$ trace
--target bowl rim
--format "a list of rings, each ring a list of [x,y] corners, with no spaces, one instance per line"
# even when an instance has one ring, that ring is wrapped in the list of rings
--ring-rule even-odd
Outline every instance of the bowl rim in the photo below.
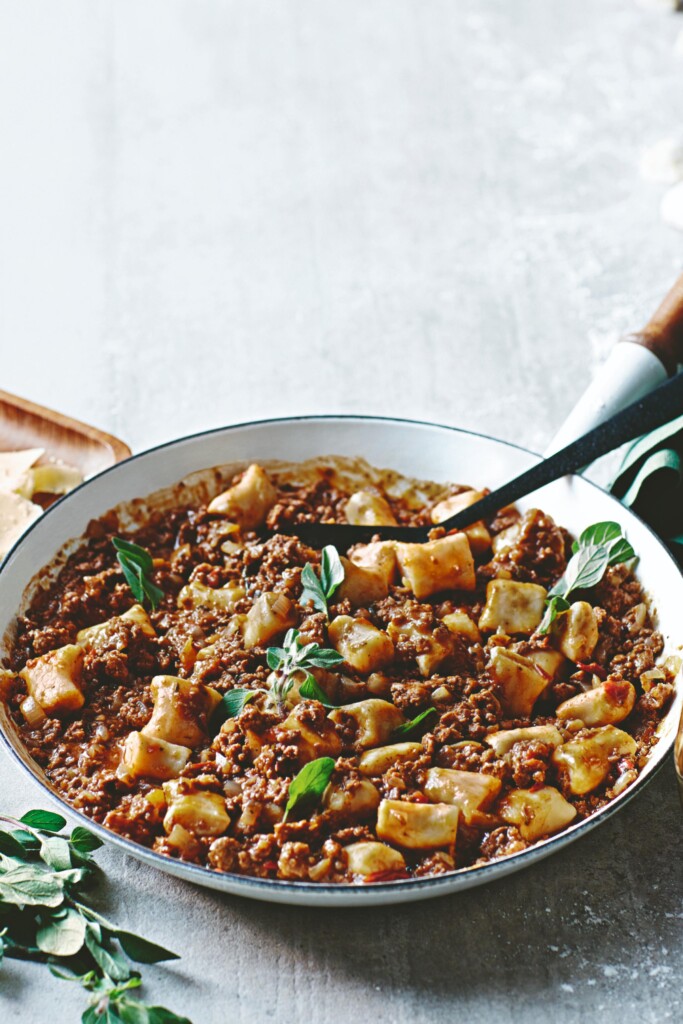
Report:
[[[425,897],[443,894],[470,879],[469,885],[482,884],[544,858],[589,832],[614,815],[650,783],[663,766],[675,739],[659,740],[663,747],[646,775],[640,775],[633,784],[592,815],[522,851],[482,865],[460,868],[441,875],[373,883],[321,883],[271,879],[220,871],[168,857],[110,830],[64,800],[42,775],[41,770],[26,751],[27,760],[23,759],[0,722],[0,741],[13,760],[40,785],[49,798],[100,838],[158,869],[202,886],[232,892],[244,889],[243,895],[260,896],[268,892],[306,896],[336,897],[340,904],[352,897],[359,897],[358,906],[377,901],[376,897],[424,891]],[[539,460],[543,457],[529,448],[484,433],[433,421],[394,416],[354,413],[312,414],[260,418],[202,430],[154,445],[99,471],[53,503],[15,542],[0,565],[0,586],[4,573],[35,529],[39,529],[55,508],[71,501],[93,482],[138,460],[184,443],[245,428],[274,425],[282,423],[346,421],[392,423],[431,428],[486,440],[504,447],[514,448]],[[601,493],[641,524],[683,577],[681,570],[672,553],[648,523],[595,482],[580,476],[582,482]],[[320,904],[330,906],[329,899]]]

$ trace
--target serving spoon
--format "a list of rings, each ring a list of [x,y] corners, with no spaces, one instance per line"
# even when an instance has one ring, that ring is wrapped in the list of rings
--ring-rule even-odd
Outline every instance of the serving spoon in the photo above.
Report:
[[[578,472],[597,459],[626,443],[667,423],[683,413],[683,372],[611,417],[596,427],[473,504],[439,523],[438,527],[448,532],[462,529],[479,520],[489,518],[501,509],[522,497],[566,475]],[[315,547],[333,545],[344,551],[354,544],[368,542],[375,538],[417,543],[426,541],[434,525],[419,526],[360,525],[304,522],[288,524],[287,531]]]

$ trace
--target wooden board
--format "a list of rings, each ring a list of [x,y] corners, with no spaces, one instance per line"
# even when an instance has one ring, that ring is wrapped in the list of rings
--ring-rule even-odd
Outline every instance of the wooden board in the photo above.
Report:
[[[44,448],[46,453],[42,461],[58,459],[76,468],[86,477],[90,476],[119,462],[131,455],[131,451],[124,442],[98,429],[14,395],[0,391],[0,451],[7,451],[39,447]]]

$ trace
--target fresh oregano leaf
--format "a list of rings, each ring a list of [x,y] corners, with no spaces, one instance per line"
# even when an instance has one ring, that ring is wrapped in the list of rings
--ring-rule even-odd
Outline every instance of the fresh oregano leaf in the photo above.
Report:
[[[113,933],[129,958],[137,963],[153,964],[165,961],[179,959],[179,955],[159,945],[128,931],[118,929]]]
[[[60,814],[53,812],[41,810],[31,810],[22,816],[19,822],[34,829],[52,833],[61,831],[67,824],[66,819]]]
[[[210,725],[211,732],[215,734],[219,731],[221,726],[227,719],[239,716],[245,707],[256,695],[258,691],[241,688],[235,688],[224,695],[216,706],[211,716]]]
[[[86,921],[74,908],[67,908],[64,915],[60,917],[48,919],[36,932],[36,945],[43,952],[55,956],[66,957],[75,955],[83,946],[85,939]]]
[[[314,760],[305,765],[294,778],[290,785],[287,803],[285,808],[284,821],[288,819],[289,813],[304,804],[313,804],[321,797],[328,784],[335,767],[335,759],[331,757],[322,757]]]
[[[298,638],[299,634],[296,630],[296,635],[286,651],[286,657],[290,662],[293,667],[298,666],[305,666],[308,662],[309,656],[317,650],[318,646],[316,643],[300,644]]]
[[[69,870],[72,866],[70,848],[68,839],[57,836],[50,836],[41,843],[39,854],[42,860],[49,866],[58,871]]]
[[[593,587],[601,580],[609,564],[609,546],[592,546],[582,547],[570,560],[563,578],[564,582],[564,596],[573,591],[587,589]]]
[[[316,609],[326,615],[329,615],[328,603],[343,581],[345,576],[345,572],[339,553],[333,545],[327,545],[322,552],[319,578],[312,565],[308,562],[302,570],[301,579],[303,587],[300,603],[305,604],[310,601]]]
[[[397,727],[392,734],[392,740],[402,740],[410,737],[419,732],[422,726],[427,719],[436,713],[436,708],[430,707],[416,716],[415,718]]]
[[[128,998],[124,998],[115,1002],[117,1016],[113,1020],[126,1024],[192,1024],[187,1018],[179,1016],[164,1007],[158,1006],[150,1006]]]
[[[76,826],[71,833],[69,841],[72,848],[78,853],[82,855],[87,855],[102,847],[103,843],[100,839],[87,829],[81,826]]]
[[[13,830],[10,834],[22,847],[25,852],[31,852],[38,851],[41,840],[39,836],[31,832],[22,829],[20,830]]]
[[[559,614],[566,611],[570,608],[570,604],[565,598],[558,595],[553,595],[547,603],[543,618],[538,628],[538,632],[543,635],[547,634]]]
[[[92,955],[97,964],[107,976],[114,981],[126,981],[130,975],[130,969],[124,958],[117,952],[104,945],[106,940],[98,941],[97,932],[89,922],[85,933],[85,944]]]
[[[345,659],[336,650],[330,649],[322,648],[317,645],[310,645],[316,649],[309,654],[304,664],[311,666],[323,668],[328,668],[336,666],[342,663]]]
[[[108,991],[109,997],[115,999],[132,989],[141,987],[142,981],[140,976],[136,973],[124,982],[120,983]]]
[[[266,656],[268,665],[273,671],[277,670],[285,659],[286,653],[283,648],[275,647],[271,647],[267,649]]]
[[[627,562],[636,557],[634,550],[628,541],[623,536],[612,543],[609,553],[609,565],[611,566]]]
[[[153,558],[147,550],[136,544],[119,537],[115,537],[111,541],[117,553],[117,558],[129,587],[135,598],[143,605],[146,601],[154,610],[163,598],[163,591],[153,583],[149,577],[153,569]]]
[[[345,571],[338,550],[332,545],[328,545],[322,550],[320,579],[322,588],[325,594],[327,601],[332,597],[345,578]]]
[[[24,858],[26,852],[23,845],[15,836],[8,832],[0,832],[0,853],[12,857]]]
[[[26,864],[0,874],[0,901],[16,905],[40,905],[50,907],[56,907],[62,902],[64,894],[63,880],[35,865]]]
[[[327,613],[327,602],[326,595],[321,582],[318,578],[311,564],[307,563],[302,570],[301,579],[303,587],[300,602],[303,606],[310,601],[316,609],[326,615]]]
[[[622,529],[619,523],[611,521],[605,521],[590,525],[580,534],[577,547],[583,547],[607,545],[622,535]]]
[[[326,707],[332,708],[339,706],[329,701],[330,699],[312,674],[308,673],[304,681],[299,688],[299,694],[306,699],[310,699],[317,700]]]

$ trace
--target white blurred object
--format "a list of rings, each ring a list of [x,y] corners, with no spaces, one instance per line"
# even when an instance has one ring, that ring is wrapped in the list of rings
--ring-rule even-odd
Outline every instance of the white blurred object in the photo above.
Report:
[[[665,137],[642,152],[639,164],[640,174],[645,180],[667,184],[673,184],[683,179],[683,140],[679,137]]]
[[[662,198],[660,208],[660,213],[662,221],[666,224],[683,232],[683,180],[679,183],[668,189]]]
[[[683,58],[683,28],[678,34],[674,46],[674,54],[682,58]]]
[[[626,340],[615,345],[608,357],[546,450],[546,456],[561,449],[614,414],[645,395],[667,379],[667,373],[660,359],[652,352],[642,345]]]

